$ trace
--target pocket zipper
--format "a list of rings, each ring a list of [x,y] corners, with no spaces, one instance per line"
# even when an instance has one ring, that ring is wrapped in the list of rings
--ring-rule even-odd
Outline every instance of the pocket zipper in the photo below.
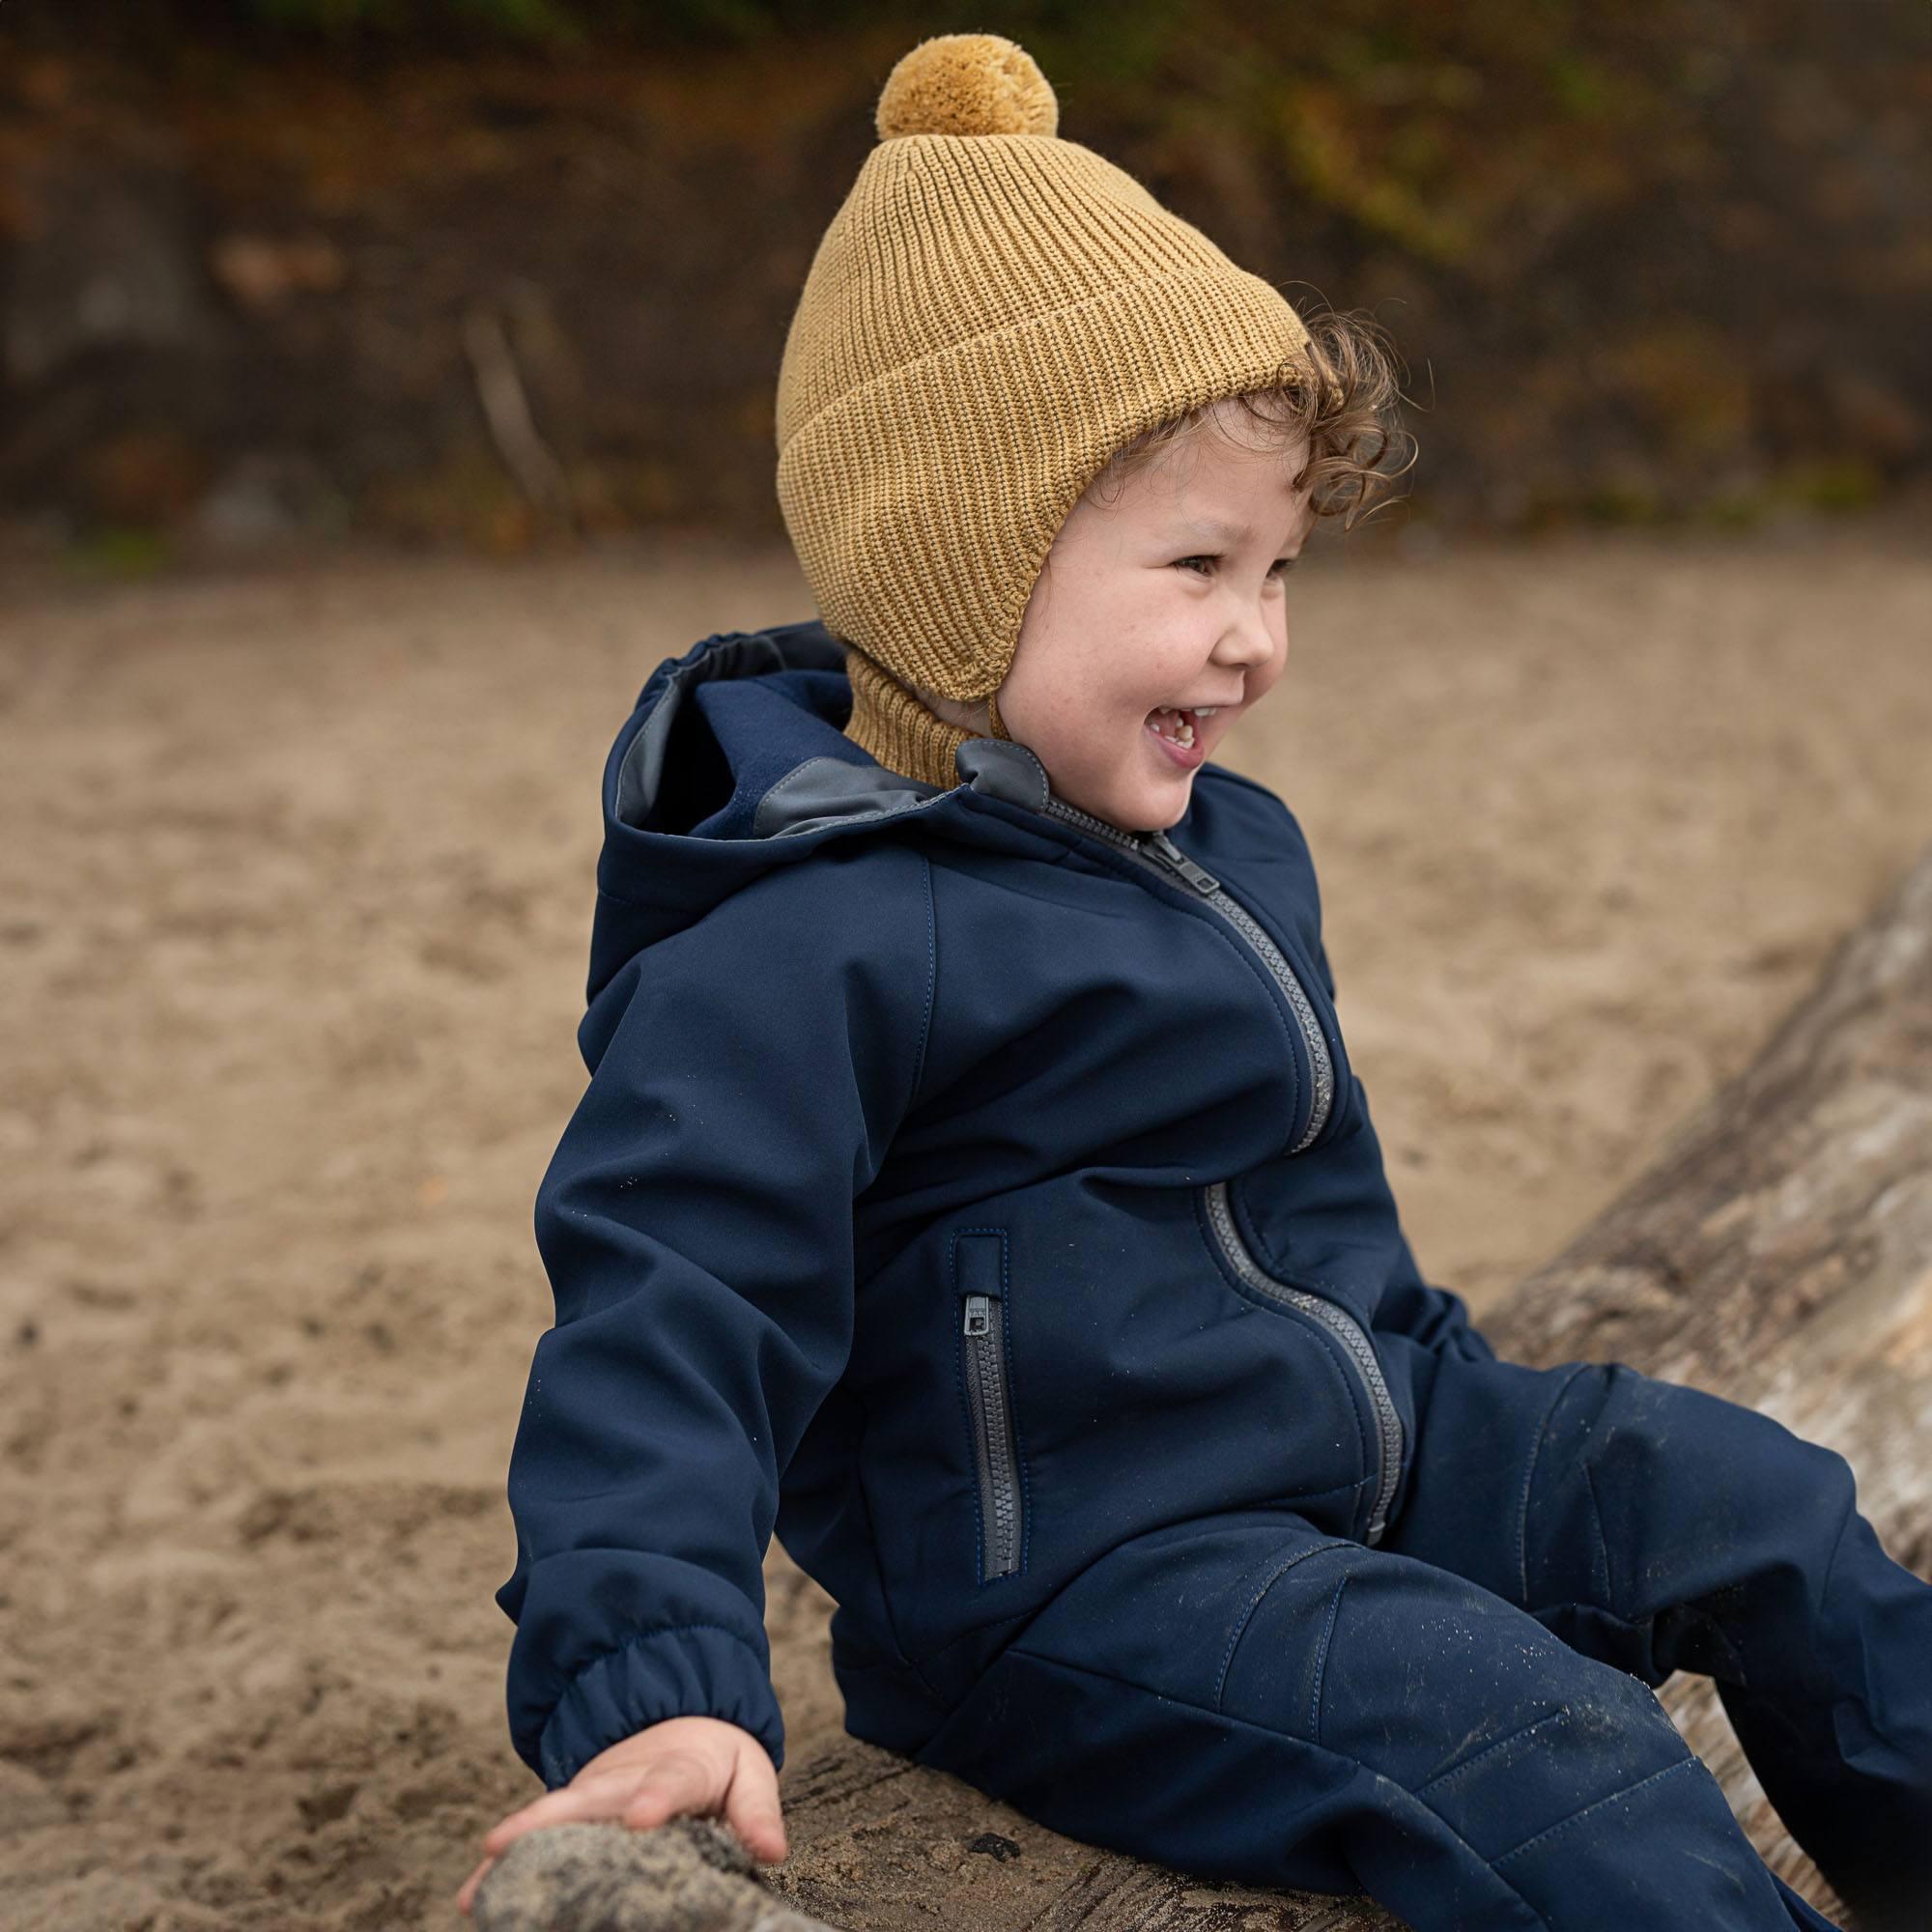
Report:
[[[1321,1322],[1335,1335],[1368,1397],[1376,1421],[1376,1488],[1363,1541],[1372,1547],[1383,1536],[1404,1452],[1403,1426],[1369,1336],[1362,1324],[1336,1302],[1283,1283],[1261,1268],[1240,1236],[1228,1197],[1226,1180],[1208,1184],[1201,1190],[1210,1225],[1228,1263],[1250,1288]]]
[[[966,1376],[980,1499],[981,1581],[1015,1573],[1019,1567],[1021,1514],[1016,1479],[1017,1451],[1008,1388],[1001,1323],[1001,1296],[974,1292],[964,1296],[962,1329]]]

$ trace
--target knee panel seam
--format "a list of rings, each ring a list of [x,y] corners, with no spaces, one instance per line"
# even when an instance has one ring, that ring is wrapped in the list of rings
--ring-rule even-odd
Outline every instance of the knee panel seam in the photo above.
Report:
[[[1378,1788],[1387,1787],[1424,1814],[1478,1866],[1486,1869],[1529,1921],[1548,1930],[1550,1921],[1498,1870],[1498,1861],[1486,1859],[1451,1820],[1399,1782],[1378,1773],[1370,1773]],[[1119,1685],[1141,1695],[1199,1712],[1205,1708],[1189,1699],[1153,1690],[1119,1673],[1015,1646],[1008,1655],[1057,1669]],[[1363,1761],[1312,1741],[1291,1740],[1302,1747],[1346,1766],[1366,1771]],[[1216,1709],[1212,1714],[1224,1723],[1277,1739],[1290,1735]],[[1301,1551],[1285,1569],[1319,1550]],[[1337,1544],[1325,1548],[1344,1548],[1349,1546]]]
[[[1346,1541],[1334,1540],[1298,1551],[1270,1570],[1254,1592],[1233,1628],[1224,1650],[1215,1681],[1213,1709],[1218,1713],[1222,1709],[1226,1681],[1236,1653],[1261,1603],[1280,1577],[1305,1560],[1329,1550],[1351,1548]]]
[[[1506,1863],[1584,1819],[1605,1805],[1627,1798],[1662,1778],[1690,1767],[1703,1768],[1701,1761],[1693,1753],[1688,1755],[1589,1804],[1535,1834],[1491,1861],[1498,1874]]]
[[[1330,1598],[1326,1616],[1314,1665],[1310,1709],[1310,1737],[1317,1745],[1321,1745],[1321,1715],[1326,1664],[1341,1600],[1350,1579],[1346,1572],[1338,1582]]]
[[[1494,1741],[1416,1787],[1415,1796],[1420,1799],[1433,1790],[1450,1785],[1484,1763],[1495,1753],[1550,1726],[1567,1722],[1570,1715],[1567,1708],[1561,1707],[1544,1713],[1526,1724]]]

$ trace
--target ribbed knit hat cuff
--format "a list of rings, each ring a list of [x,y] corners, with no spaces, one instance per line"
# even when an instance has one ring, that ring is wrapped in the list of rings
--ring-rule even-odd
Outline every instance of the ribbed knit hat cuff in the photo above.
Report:
[[[849,642],[844,655],[854,704],[842,733],[882,765],[902,775],[949,790],[962,782],[953,758],[958,747],[982,734],[963,729],[940,718],[911,690]]]

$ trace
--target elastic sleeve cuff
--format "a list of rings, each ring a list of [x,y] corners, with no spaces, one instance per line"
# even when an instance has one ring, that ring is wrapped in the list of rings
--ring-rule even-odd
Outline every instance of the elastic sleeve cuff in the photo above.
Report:
[[[656,1722],[678,1716],[705,1716],[735,1723],[757,1738],[780,1769],[783,1758],[782,1719],[764,1661],[733,1632],[717,1625],[682,1625],[644,1632],[591,1660],[573,1677],[545,1724],[537,1747],[536,1769],[552,1790],[568,1783],[584,1763],[607,1747]]]

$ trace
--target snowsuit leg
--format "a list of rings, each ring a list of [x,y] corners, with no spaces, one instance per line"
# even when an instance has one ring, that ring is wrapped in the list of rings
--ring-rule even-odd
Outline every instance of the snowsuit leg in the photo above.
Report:
[[[1384,1545],[1367,1550],[1320,1511],[1246,1511],[1173,1525],[1110,1551],[1036,1616],[920,1753],[1066,1833],[1193,1870],[1262,1883],[1368,1892],[1424,1932],[1542,1925],[1562,1932],[1829,1925],[1769,1873],[1649,1690],[1679,1666],[1712,1674],[1763,1784],[1789,1828],[1869,1925],[1922,1925],[1932,1887],[1932,1589],[1888,1558],[1856,1506],[1844,1461],[1736,1404],[1608,1365],[1535,1371],[1378,1334],[1380,1347],[1405,1353],[1416,1419],[1399,1506]]]
[[[1738,1827],[1714,1777],[1686,1747],[1645,1683],[1573,1647],[1505,1597],[1414,1555],[1365,1547],[1293,1512],[1250,1510],[1179,1523],[1117,1546],[1036,1614],[918,1753],[1060,1832],[1187,1870],[1266,1885],[1371,1894],[1419,1932],[1784,1932],[1830,1923],[1782,1891]]]
[[[1889,1558],[1856,1505],[1853,1473],[1842,1458],[1747,1407],[1610,1364],[1544,1371],[1415,1350],[1416,1443],[1404,1500],[1385,1548],[1457,1573],[1520,1607],[1578,1650],[1657,1685],[1678,1667],[1711,1675],[1753,1770],[1786,1826],[1866,1925],[1932,1925],[1932,1588]]]

